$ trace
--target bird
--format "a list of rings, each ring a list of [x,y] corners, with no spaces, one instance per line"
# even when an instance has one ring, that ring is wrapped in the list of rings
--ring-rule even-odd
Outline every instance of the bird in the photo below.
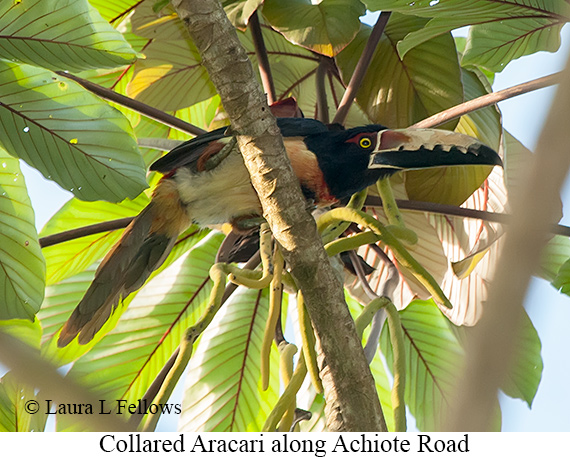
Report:
[[[149,169],[163,175],[154,189],[151,201],[128,226],[120,239],[102,260],[87,291],[61,330],[57,343],[62,349],[77,337],[78,344],[86,344],[93,339],[123,298],[142,287],[153,271],[160,267],[172,249],[178,236],[193,223],[205,228],[229,222],[238,230],[243,230],[252,221],[261,220],[262,209],[237,145],[236,138],[229,129],[224,127],[196,137],[179,145],[152,164]],[[450,166],[475,165],[503,166],[500,157],[492,148],[469,136],[454,132],[434,129],[392,129],[376,124],[344,129],[338,126],[328,126],[317,120],[305,118],[276,118],[287,154],[305,199],[314,207],[328,207],[399,171]]]

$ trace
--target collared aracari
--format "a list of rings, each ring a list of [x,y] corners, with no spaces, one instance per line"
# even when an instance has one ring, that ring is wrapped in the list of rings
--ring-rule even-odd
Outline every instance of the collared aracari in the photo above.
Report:
[[[80,344],[90,342],[123,298],[141,287],[153,271],[161,265],[171,250],[179,234],[192,223],[207,226],[229,222],[235,226],[252,217],[261,217],[261,206],[233,137],[225,127],[197,137],[178,146],[151,165],[150,169],[164,174],[154,191],[152,201],[130,224],[119,241],[105,257],[97,270],[92,283],[60,333],[58,347],[64,347],[77,336]],[[441,130],[425,129],[391,130],[377,124],[347,129],[332,129],[315,120],[302,118],[280,118],[277,122],[282,134],[287,154],[305,197],[317,206],[328,206],[353,194],[398,171],[457,165],[502,165],[501,160],[495,151],[469,136]]]

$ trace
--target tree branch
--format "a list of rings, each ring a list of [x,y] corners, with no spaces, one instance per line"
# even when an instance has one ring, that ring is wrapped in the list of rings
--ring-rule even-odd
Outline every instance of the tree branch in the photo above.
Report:
[[[276,93],[267,51],[264,41],[257,11],[256,10],[250,18],[249,22],[260,73],[262,84],[267,96],[267,100],[269,105],[273,104],[277,99]]]
[[[505,233],[505,243],[497,264],[483,315],[479,323],[474,328],[466,342],[466,366],[457,382],[457,401],[450,401],[452,410],[444,429],[448,431],[478,431],[487,430],[494,417],[497,392],[511,365],[515,335],[519,331],[523,307],[522,303],[531,277],[539,260],[541,251],[547,239],[547,232],[556,215],[556,206],[550,203],[560,195],[560,189],[570,166],[570,156],[567,149],[570,142],[570,131],[566,122],[570,114],[570,63],[569,59],[537,146],[537,150],[525,164],[525,186],[521,186],[510,198],[513,222]]]
[[[396,203],[400,209],[426,212],[451,216],[455,216],[474,219],[477,219],[504,224],[508,224],[512,223],[512,215],[505,213],[499,213],[460,207],[452,205],[420,201],[396,199]],[[570,237],[570,227],[559,224],[553,224],[550,228],[550,232],[557,235],[566,236]],[[364,205],[370,207],[372,206],[381,207],[382,203],[380,197],[374,196],[368,196]]]
[[[127,217],[125,218],[117,219],[94,224],[89,225],[46,236],[39,239],[40,247],[44,248],[75,239],[99,233],[125,228],[135,217]]]
[[[344,124],[350,108],[356,96],[356,94],[361,85],[367,70],[369,66],[376,48],[384,31],[390,16],[391,12],[383,12],[380,15],[373,29],[362,54],[357,64],[344,94],[339,105],[337,112],[332,123]]]
[[[145,116],[168,126],[189,134],[199,135],[207,132],[200,128],[146,104],[115,92],[92,82],[66,72],[58,71],[56,73],[61,76],[72,80],[78,83],[86,89],[104,99],[128,108]]]
[[[418,201],[396,199],[399,209],[428,212],[446,215],[477,219],[504,224],[511,224],[511,215],[459,207],[450,205]],[[39,244],[43,248],[98,233],[124,228],[132,221],[133,217],[128,217],[94,224],[46,236],[39,239]],[[570,237],[570,227],[559,224],[553,224],[550,229],[551,233],[558,235]],[[382,207],[382,200],[378,197],[369,195],[366,200],[365,206],[372,207]]]
[[[317,119],[328,125],[329,121],[329,112],[326,89],[325,80],[328,73],[329,63],[327,59],[321,55],[316,74],[316,84],[317,106]]]
[[[287,159],[278,127],[268,108],[265,96],[258,86],[251,64],[231,25],[217,0],[173,0],[172,3],[180,18],[184,20],[229,116],[254,187],[260,198],[264,214],[290,268],[304,295],[308,309],[326,358],[326,365],[321,368],[327,406],[327,420],[330,431],[377,431],[381,429],[381,410],[373,379],[367,364],[351,317],[345,302],[342,285],[333,270],[316,231],[315,221],[308,212],[296,178]]]
[[[437,126],[481,108],[496,104],[501,101],[520,95],[543,88],[560,83],[562,79],[561,72],[557,73],[519,84],[503,90],[484,95],[455,106],[422,120],[411,126],[414,128],[428,128]]]

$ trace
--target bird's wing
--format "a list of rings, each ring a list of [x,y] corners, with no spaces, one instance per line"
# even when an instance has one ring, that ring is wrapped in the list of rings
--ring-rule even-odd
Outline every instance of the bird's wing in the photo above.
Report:
[[[165,155],[153,163],[150,167],[150,171],[157,171],[165,174],[178,168],[191,165],[197,163],[207,149],[214,147],[219,151],[223,146],[222,143],[218,149],[217,144],[224,138],[228,137],[227,133],[227,127],[223,127],[199,136],[183,143],[173,149]]]
[[[183,143],[173,149],[164,156],[153,163],[150,167],[150,171],[158,171],[164,174],[181,167],[193,165],[200,169],[200,161],[204,161],[210,158],[221,150],[226,143],[230,135],[226,126],[213,131],[199,136]],[[312,119],[300,118],[278,118],[277,123],[284,137],[304,137],[311,134],[328,132],[327,127],[320,122]]]

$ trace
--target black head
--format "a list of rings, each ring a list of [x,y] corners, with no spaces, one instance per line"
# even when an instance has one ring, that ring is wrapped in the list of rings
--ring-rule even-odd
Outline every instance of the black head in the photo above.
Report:
[[[398,171],[453,166],[478,165],[502,165],[502,161],[495,151],[472,137],[454,132],[432,129],[404,129],[392,130],[380,125],[370,125],[344,130],[309,135],[304,139],[307,146],[316,156],[331,194],[340,200],[373,184],[379,179],[392,175]]]
[[[382,170],[369,168],[370,161],[378,146],[378,132],[387,129],[380,125],[369,125],[345,130],[339,130],[316,133],[305,137],[305,142],[309,150],[313,152],[316,156],[330,192],[338,199],[343,199],[373,184],[381,177],[392,174],[397,170],[386,169]]]

